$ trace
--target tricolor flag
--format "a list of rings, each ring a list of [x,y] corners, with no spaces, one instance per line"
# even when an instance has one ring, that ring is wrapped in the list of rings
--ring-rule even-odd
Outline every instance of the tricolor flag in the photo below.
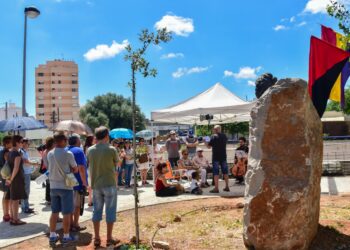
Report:
[[[347,62],[341,72],[341,73],[335,82],[332,89],[329,99],[341,103],[341,107],[344,108],[345,102],[345,98],[344,91],[345,85],[350,75],[350,63],[348,62]],[[321,28],[321,36],[322,40],[326,41],[334,46],[344,50],[347,50],[348,45],[348,41],[347,37],[346,37],[341,34],[336,32],[332,29],[322,25]]]
[[[309,66],[309,77],[308,88],[310,96],[316,109],[318,113],[320,118],[321,118],[326,108],[329,97],[334,84],[347,61],[349,60],[350,53],[334,46],[329,43],[317,38],[312,35],[310,43]]]

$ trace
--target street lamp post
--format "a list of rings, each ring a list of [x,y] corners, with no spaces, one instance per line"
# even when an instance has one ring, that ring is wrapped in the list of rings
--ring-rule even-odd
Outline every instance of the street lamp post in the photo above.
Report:
[[[23,56],[23,70],[22,89],[22,116],[26,117],[28,115],[26,111],[26,45],[27,25],[27,17],[32,18],[36,18],[39,14],[40,16],[40,11],[36,8],[32,6],[28,7],[26,7],[24,11],[24,37]]]

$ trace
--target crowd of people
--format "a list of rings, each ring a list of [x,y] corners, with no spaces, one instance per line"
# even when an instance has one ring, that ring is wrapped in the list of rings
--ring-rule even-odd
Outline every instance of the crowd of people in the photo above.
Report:
[[[10,175],[5,178],[1,177],[1,189],[4,193],[2,201],[3,214],[3,221],[15,226],[27,224],[19,218],[19,203],[23,213],[30,214],[36,212],[30,206],[29,200],[31,175],[36,167],[48,179],[42,184],[45,189],[45,199],[51,207],[51,215],[49,223],[50,232],[49,237],[50,245],[54,246],[59,239],[56,229],[57,222],[63,222],[63,233],[62,244],[66,245],[75,240],[69,232],[77,232],[87,229],[79,225],[79,220],[84,208],[85,196],[88,201],[88,206],[93,206],[94,246],[101,246],[100,227],[104,207],[105,207],[107,230],[107,246],[113,246],[119,242],[112,236],[113,226],[116,220],[118,186],[123,186],[127,189],[138,184],[138,178],[133,175],[135,166],[139,172],[142,186],[149,184],[147,177],[149,170],[153,169],[153,182],[156,196],[161,197],[178,195],[186,191],[178,180],[185,177],[190,183],[190,193],[198,195],[202,194],[204,189],[210,186],[207,180],[208,173],[213,173],[213,187],[210,193],[219,193],[219,173],[220,167],[225,183],[224,191],[229,193],[227,156],[226,151],[227,137],[221,131],[221,127],[218,125],[214,127],[213,135],[205,141],[205,146],[212,149],[212,166],[204,155],[195,136],[189,134],[184,143],[177,138],[175,131],[171,131],[169,138],[162,148],[154,137],[148,147],[141,137],[134,153],[131,141],[116,139],[110,141],[109,130],[105,127],[100,127],[95,130],[95,135],[87,137],[83,146],[80,136],[76,134],[67,135],[63,132],[56,132],[53,137],[47,138],[44,145],[37,148],[42,159],[40,163],[30,160],[28,149],[31,141],[19,135],[7,136],[3,138],[3,146],[0,152],[0,168],[7,164],[10,170]],[[244,138],[240,138],[240,151],[249,152]],[[235,164],[240,168],[242,160],[236,157]],[[243,177],[237,175],[237,182],[241,183]],[[165,151],[168,155],[166,160],[162,156]],[[168,177],[169,170],[172,174]],[[63,218],[58,217],[61,213]],[[243,159],[244,165],[247,161]]]

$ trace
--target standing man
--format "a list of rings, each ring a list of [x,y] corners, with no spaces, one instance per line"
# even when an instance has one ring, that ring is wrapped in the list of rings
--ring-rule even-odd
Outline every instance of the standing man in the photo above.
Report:
[[[73,197],[74,201],[74,211],[72,215],[72,219],[71,226],[72,231],[75,232],[81,231],[86,229],[86,227],[79,227],[79,220],[81,209],[81,199],[85,199],[85,194],[88,186],[87,181],[87,167],[85,155],[81,146],[80,136],[77,134],[72,134],[67,141],[69,145],[67,149],[72,153],[77,164],[78,169],[78,173],[75,173],[75,176],[79,184],[79,185],[74,187]]]
[[[230,190],[228,184],[228,176],[227,155],[226,150],[227,138],[225,134],[221,133],[221,126],[219,125],[215,125],[213,130],[214,134],[211,137],[209,142],[205,142],[208,148],[212,148],[212,156],[213,174],[214,178],[215,188],[210,191],[210,193],[219,193],[218,183],[219,179],[219,168],[221,167],[222,174],[223,174],[226,186],[223,190],[224,191],[229,192]]]
[[[118,162],[118,153],[116,149],[109,145],[109,130],[105,127],[102,126],[95,129],[95,135],[98,143],[89,148],[87,152],[87,157],[89,165],[89,172],[91,179],[91,186],[93,190],[93,201],[94,207],[92,220],[93,222],[95,235],[94,246],[98,248],[101,244],[100,231],[100,222],[102,219],[103,207],[106,206],[107,239],[107,247],[116,245],[119,241],[112,238],[113,227],[116,220],[117,204],[117,192],[115,172]]]
[[[176,134],[174,130],[170,131],[170,137],[166,142],[166,148],[168,155],[168,159],[171,165],[172,169],[174,169],[179,165],[177,163],[180,158],[180,156],[179,151],[181,147],[181,143],[179,139],[177,137],[176,139]]]
[[[65,149],[67,145],[67,139],[63,132],[57,132],[54,136],[54,140],[56,147],[48,153],[47,157],[50,185],[51,207],[52,213],[50,219],[50,236],[49,241],[51,246],[55,245],[59,238],[59,237],[56,233],[56,226],[59,214],[61,211],[63,215],[63,237],[62,244],[65,246],[75,240],[69,235],[71,215],[74,209],[73,202],[73,188],[66,186],[65,178],[68,173],[72,172],[77,173],[78,169],[73,154]]]
[[[33,165],[38,166],[38,164],[33,162],[29,162],[29,155],[28,151],[30,143],[29,139],[24,137],[23,142],[23,146],[21,150],[22,154],[23,163],[24,175],[25,187],[25,191],[27,195],[27,199],[23,200],[21,200],[21,204],[22,212],[28,214],[34,213],[34,209],[30,208],[29,205],[30,183],[31,185],[31,173],[32,175],[34,169]]]
[[[186,138],[186,144],[189,155],[190,158],[192,159],[196,154],[196,149],[198,145],[198,141],[197,137],[194,136],[192,131],[190,131],[188,136]]]

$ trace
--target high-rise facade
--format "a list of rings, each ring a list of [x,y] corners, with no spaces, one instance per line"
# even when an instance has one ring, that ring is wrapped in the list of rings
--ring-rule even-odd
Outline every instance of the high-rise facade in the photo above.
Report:
[[[79,91],[78,70],[78,66],[74,61],[55,60],[53,61],[47,61],[46,64],[40,65],[35,69],[36,109],[36,118],[49,127],[53,127],[58,122],[64,120],[79,120]]]

